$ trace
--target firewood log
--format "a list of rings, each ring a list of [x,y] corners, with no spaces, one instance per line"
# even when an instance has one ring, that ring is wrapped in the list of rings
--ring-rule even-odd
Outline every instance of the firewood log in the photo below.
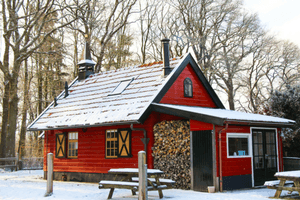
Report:
[[[164,178],[171,179],[175,181],[175,188],[184,189],[190,189],[191,185],[190,162],[190,136],[189,121],[181,120],[177,120],[175,121],[163,121],[157,124],[153,127],[154,137],[153,155],[154,159],[154,167],[161,170],[165,172]]]

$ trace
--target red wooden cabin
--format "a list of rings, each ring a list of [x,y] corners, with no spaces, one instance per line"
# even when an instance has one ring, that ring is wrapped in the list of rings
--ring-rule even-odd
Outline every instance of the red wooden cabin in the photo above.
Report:
[[[262,185],[264,181],[272,179],[275,172],[283,170],[282,142],[280,136],[282,127],[288,127],[294,124],[293,120],[226,110],[218,97],[204,76],[191,54],[186,55],[180,58],[168,59],[168,40],[164,40],[165,57],[164,62],[160,62],[126,68],[94,74],[93,69],[95,63],[92,61],[87,46],[85,59],[79,62],[79,75],[36,120],[29,125],[28,131],[45,131],[44,157],[49,152],[54,153],[54,178],[60,180],[63,176],[70,180],[96,182],[108,176],[107,171],[111,168],[128,168],[137,167],[138,160],[137,155],[140,150],[147,150],[148,168],[153,168],[152,148],[154,143],[153,126],[160,121],[185,119],[190,121],[191,161],[191,185],[193,190],[207,191],[207,186],[214,186],[218,189],[226,190],[251,187],[258,185]],[[44,159],[44,170],[46,175],[46,159]]]

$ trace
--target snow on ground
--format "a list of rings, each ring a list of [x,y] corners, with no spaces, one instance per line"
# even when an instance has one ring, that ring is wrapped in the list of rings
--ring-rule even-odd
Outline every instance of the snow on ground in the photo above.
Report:
[[[63,182],[54,180],[53,195],[49,197],[44,197],[46,190],[46,180],[42,179],[43,174],[43,170],[23,170],[15,172],[8,172],[1,170],[0,173],[0,200],[52,200],[50,199],[59,200],[80,200],[106,200],[110,189],[98,189],[98,184],[96,183]],[[200,199],[203,200],[257,200],[268,200],[268,197],[274,196],[275,190],[263,188],[259,189],[238,190],[219,193],[208,193],[174,189],[163,191],[164,197],[163,199],[178,200]],[[130,190],[124,189],[115,189],[113,196],[113,200],[138,200],[137,196],[132,196]],[[158,194],[157,190],[148,192],[149,200],[159,200]]]

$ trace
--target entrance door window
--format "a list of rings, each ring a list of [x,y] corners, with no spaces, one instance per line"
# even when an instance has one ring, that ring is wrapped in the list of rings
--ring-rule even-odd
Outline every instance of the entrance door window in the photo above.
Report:
[[[277,157],[276,138],[276,134],[275,130],[261,129],[262,130],[257,129],[253,129],[255,130],[252,130],[253,142],[253,159],[254,177],[255,185],[263,185],[264,182],[270,180],[275,180],[274,174],[277,172]]]

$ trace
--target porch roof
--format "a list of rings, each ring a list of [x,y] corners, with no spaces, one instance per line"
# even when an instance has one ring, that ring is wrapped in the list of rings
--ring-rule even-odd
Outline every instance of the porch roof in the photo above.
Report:
[[[163,113],[187,118],[213,124],[222,126],[227,123],[230,124],[255,125],[265,126],[280,127],[292,127],[295,123],[295,121],[283,118],[276,117],[263,115],[259,114],[246,113],[242,112],[223,109],[217,108],[210,108],[190,106],[180,105],[162,104],[156,103],[152,103],[152,110]]]

